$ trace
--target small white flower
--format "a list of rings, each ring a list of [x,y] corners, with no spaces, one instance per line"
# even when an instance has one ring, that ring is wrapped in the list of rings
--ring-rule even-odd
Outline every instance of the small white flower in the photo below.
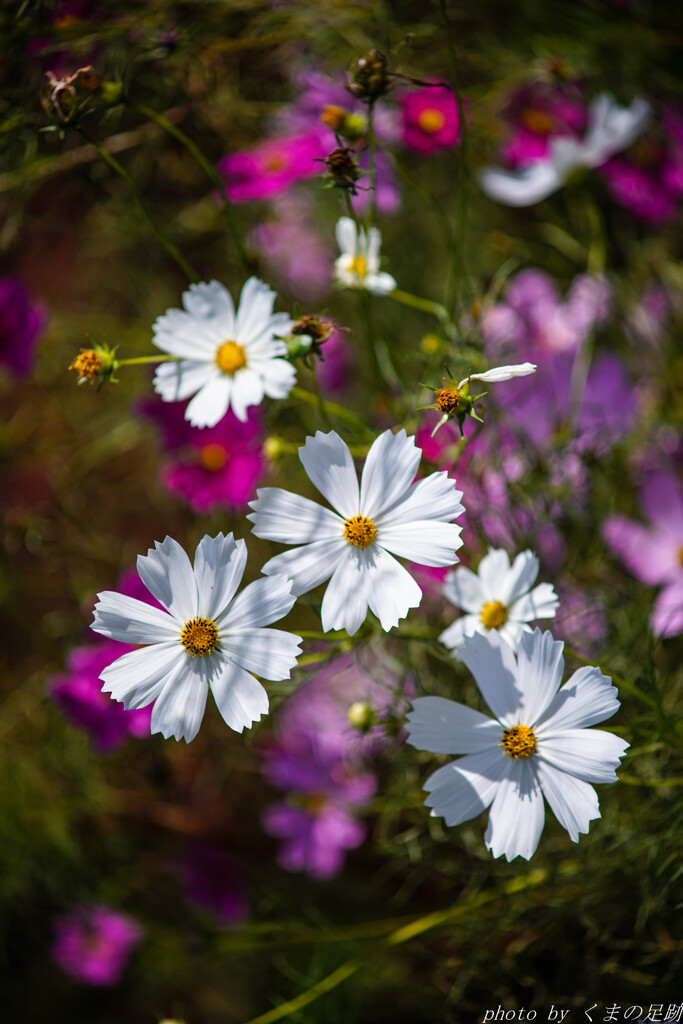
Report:
[[[209,686],[225,722],[239,733],[268,711],[268,694],[252,672],[270,680],[288,679],[300,652],[298,635],[262,627],[287,615],[294,602],[290,580],[280,575],[254,581],[235,597],[248,556],[245,543],[220,533],[216,538],[204,537],[196,549],[194,570],[184,549],[169,536],[136,561],[141,580],[163,609],[114,592],[99,593],[91,628],[110,638],[132,644],[150,645],[124,655],[102,671],[103,689],[128,708],[142,708],[154,702],[150,731],[189,741],[195,737],[203,718]]]
[[[511,171],[492,167],[486,168],[479,174],[479,182],[484,192],[491,198],[505,205],[523,207],[538,203],[561,187],[575,170],[582,168],[595,168],[600,166],[616,153],[628,147],[642,131],[650,114],[649,104],[643,98],[636,98],[628,109],[618,106],[611,95],[603,94],[596,98],[588,107],[586,135],[580,140],[563,137],[551,138],[549,156],[519,170]]]
[[[408,720],[409,741],[415,748],[442,754],[466,755],[434,771],[424,786],[432,815],[443,817],[448,825],[459,825],[491,807],[485,842],[493,856],[532,858],[545,823],[544,799],[574,842],[589,829],[589,821],[600,817],[597,795],[591,783],[616,782],[615,771],[629,744],[610,732],[585,728],[610,717],[619,708],[616,689],[597,667],[582,667],[560,688],[563,671],[562,644],[538,629],[522,636],[518,656],[496,633],[468,638],[457,655],[472,671],[479,689],[494,715],[493,719],[456,702],[435,696],[416,699]]]
[[[516,650],[523,632],[531,632],[530,621],[554,616],[559,602],[552,585],[543,583],[530,590],[539,572],[539,559],[529,549],[517,555],[512,566],[506,551],[502,549],[491,549],[480,562],[476,574],[464,566],[449,574],[444,585],[444,595],[454,604],[468,613],[451,624],[439,637],[443,644],[452,649],[460,647],[467,637],[479,633],[487,635],[494,629]]]
[[[353,219],[346,217],[341,217],[336,226],[336,237],[341,253],[335,262],[335,276],[338,282],[346,287],[365,289],[373,294],[384,295],[396,288],[396,281],[390,274],[380,271],[381,232],[376,228],[370,228],[367,235],[363,229],[358,230]]]
[[[532,374],[536,371],[538,365],[528,362],[521,364],[515,364],[492,368],[482,373],[477,374],[473,374],[459,382],[458,387],[459,388],[469,381],[476,380],[489,383],[502,382],[507,380]]]
[[[275,336],[289,333],[292,322],[287,314],[272,312],[275,294],[265,283],[252,276],[244,285],[236,314],[231,296],[224,286],[216,281],[191,285],[182,298],[184,310],[171,309],[156,320],[154,343],[165,352],[180,357],[180,361],[161,363],[156,370],[153,385],[164,401],[182,401],[194,395],[185,412],[185,418],[195,427],[215,426],[231,408],[238,420],[247,421],[247,408],[259,404],[265,397],[286,398],[296,379],[295,368],[283,357],[287,352],[286,343]]]
[[[293,592],[299,596],[331,577],[322,602],[322,623],[324,631],[343,628],[353,635],[365,619],[368,607],[379,619],[383,629],[388,631],[420,603],[422,592],[417,583],[389,552],[427,566],[449,566],[458,561],[455,550],[461,546],[460,527],[449,522],[464,511],[455,483],[443,470],[414,483],[422,452],[403,429],[394,435],[389,429],[374,440],[364,464],[360,487],[350,451],[335,431],[310,437],[298,453],[307,475],[336,511],[280,488],[258,489],[258,499],[250,504],[255,512],[249,515],[255,536],[298,546],[274,557],[263,567],[264,574],[283,573],[293,580]]]

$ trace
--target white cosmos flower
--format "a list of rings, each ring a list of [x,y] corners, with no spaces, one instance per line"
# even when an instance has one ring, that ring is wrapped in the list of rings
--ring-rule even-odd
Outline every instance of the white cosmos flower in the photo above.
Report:
[[[538,203],[561,187],[575,170],[583,168],[595,168],[600,166],[616,153],[628,147],[642,131],[650,114],[649,104],[643,98],[636,98],[628,109],[620,107],[609,94],[602,94],[590,104],[587,114],[587,131],[581,140],[562,137],[550,139],[549,156],[514,172],[492,167],[485,168],[479,175],[479,182],[484,192],[491,198],[505,205],[523,207]]]
[[[363,229],[358,230],[354,221],[349,217],[341,217],[336,226],[336,238],[342,254],[335,260],[335,277],[340,284],[352,288],[360,288],[379,295],[386,294],[396,288],[396,281],[390,274],[380,271],[381,232],[372,226],[367,234]]]
[[[353,635],[365,619],[368,607],[379,619],[383,629],[388,631],[420,603],[422,591],[413,578],[389,552],[427,566],[448,566],[458,561],[455,550],[461,546],[460,527],[449,522],[464,511],[455,483],[443,470],[413,483],[422,455],[412,436],[387,430],[374,440],[364,464],[360,486],[349,448],[335,431],[309,436],[298,454],[308,476],[335,511],[280,488],[260,488],[249,519],[254,523],[253,532],[258,537],[299,546],[275,556],[262,568],[265,574],[282,573],[293,579],[293,592],[299,596],[331,577],[322,602],[322,623],[324,631],[343,628]]]
[[[156,370],[153,385],[164,401],[179,401],[194,396],[187,406],[185,417],[195,427],[214,426],[231,408],[238,420],[246,421],[248,408],[260,403],[265,397],[285,398],[295,383],[295,368],[283,357],[287,351],[285,343],[275,336],[288,334],[293,322],[287,314],[272,312],[275,294],[265,283],[252,276],[244,285],[236,314],[231,296],[224,286],[216,281],[191,285],[182,298],[184,310],[170,309],[154,323],[154,343],[165,352],[180,357],[180,361],[161,363]]]
[[[231,728],[240,732],[268,711],[268,694],[252,672],[270,680],[287,679],[296,663],[301,637],[280,630],[262,628],[287,614],[295,601],[290,580],[280,576],[255,580],[235,596],[245,568],[247,553],[245,542],[219,533],[214,539],[206,535],[198,545],[193,568],[183,548],[169,536],[136,561],[141,581],[165,610],[124,595],[109,591],[99,594],[91,629],[115,640],[148,646],[124,655],[102,671],[103,689],[130,709],[154,704],[150,732],[193,740],[201,723],[210,686],[221,715]]]
[[[520,364],[515,364],[492,368],[484,372],[470,375],[459,382],[458,388],[460,388],[466,383],[472,380],[476,380],[489,383],[503,382],[518,377],[529,375],[536,371],[538,365],[528,362]]]
[[[455,621],[438,637],[443,644],[452,649],[460,647],[467,637],[479,633],[487,635],[494,629],[516,650],[523,632],[532,632],[528,622],[538,619],[554,617],[559,603],[552,584],[543,583],[531,589],[539,570],[539,559],[529,550],[519,553],[511,566],[507,552],[502,549],[491,549],[480,562],[476,574],[467,568],[461,567],[448,574],[442,593],[456,606],[468,613]]]
[[[448,825],[459,825],[491,807],[485,842],[495,858],[504,855],[509,862],[519,855],[528,860],[536,850],[544,824],[544,798],[573,841],[589,830],[589,822],[600,816],[597,795],[591,783],[615,782],[619,760],[630,745],[613,733],[586,728],[611,716],[619,707],[616,689],[597,667],[582,667],[560,688],[563,671],[562,644],[538,629],[522,636],[517,658],[509,645],[495,633],[468,638],[457,654],[473,673],[480,692],[496,717],[490,718],[459,703],[438,697],[415,699],[408,721],[409,742],[416,748],[442,754],[466,755],[436,770],[425,783],[432,815],[443,817]]]

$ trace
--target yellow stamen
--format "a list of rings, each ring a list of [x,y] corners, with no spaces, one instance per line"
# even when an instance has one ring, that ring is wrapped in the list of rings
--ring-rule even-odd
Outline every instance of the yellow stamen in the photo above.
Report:
[[[367,268],[366,258],[362,256],[357,256],[353,258],[350,269],[357,277],[362,279],[366,276]]]
[[[202,617],[196,617],[186,622],[180,635],[180,642],[192,656],[204,656],[212,653],[218,645],[218,629],[215,622]]]
[[[281,154],[273,154],[266,157],[263,163],[264,169],[270,172],[277,172],[282,170],[286,167],[287,161]]]
[[[454,412],[458,406],[459,394],[458,389],[444,387],[435,391],[435,403],[439,411],[445,414],[450,414]]]
[[[503,737],[501,745],[509,756],[514,759],[526,759],[536,752],[537,748],[537,742],[532,727],[519,724],[508,729],[503,730]]]
[[[545,135],[552,133],[555,129],[555,121],[550,115],[542,111],[529,108],[522,112],[520,119],[523,125],[536,134]]]
[[[215,361],[220,370],[227,375],[232,375],[238,370],[246,366],[246,356],[243,347],[234,341],[230,340],[223,343],[216,352]]]
[[[68,370],[74,370],[78,373],[80,380],[89,380],[93,379],[101,373],[103,368],[99,355],[93,350],[82,350],[73,363],[69,366]]]
[[[440,110],[428,108],[421,111],[417,119],[419,127],[424,131],[428,133],[434,133],[442,129],[445,123],[445,116]]]
[[[679,550],[678,555],[679,561],[682,566],[683,564],[683,545]]]
[[[343,125],[347,115],[347,111],[342,107],[335,105],[326,105],[323,109],[320,119],[320,121],[336,133]]]
[[[361,515],[357,515],[345,520],[343,535],[347,542],[359,548],[364,549],[374,541],[377,532],[375,524],[367,517]]]
[[[199,458],[201,465],[206,469],[213,472],[218,471],[224,467],[228,458],[228,454],[224,446],[218,443],[209,443],[201,448]]]
[[[480,617],[483,625],[488,629],[496,629],[504,625],[508,617],[508,611],[505,605],[498,601],[494,601],[485,603],[482,608]]]

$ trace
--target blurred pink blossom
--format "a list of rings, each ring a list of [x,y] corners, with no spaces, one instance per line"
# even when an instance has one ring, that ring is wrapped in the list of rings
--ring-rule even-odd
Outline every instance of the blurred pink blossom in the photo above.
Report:
[[[105,906],[83,905],[74,907],[65,914],[55,919],[53,925],[54,935],[51,951],[52,957],[65,973],[81,983],[97,986],[112,986],[117,983],[133,950],[142,941],[142,930],[134,920]]]
[[[299,180],[321,174],[323,166],[316,160],[326,155],[318,131],[303,134],[268,137],[251,149],[227,155],[218,163],[218,170],[225,180],[228,196],[232,202],[240,203],[273,199],[283,195]]]
[[[306,196],[293,194],[282,198],[274,208],[272,216],[258,225],[250,235],[250,241],[261,255],[270,274],[286,287],[298,299],[313,303],[329,293],[332,279],[333,251],[324,241],[314,225],[310,200]]]
[[[550,139],[561,137],[580,138],[586,127],[586,99],[580,85],[575,82],[556,82],[534,81],[522,86],[512,94],[501,116],[508,127],[508,136],[501,149],[502,160],[509,167],[513,169],[527,166],[550,155]]]
[[[436,85],[415,91],[404,93],[401,98],[403,118],[403,143],[419,155],[427,156],[440,149],[452,148],[459,144],[461,135],[459,114],[456,98],[448,86],[440,88]]]
[[[35,350],[47,320],[46,309],[42,304],[34,301],[26,285],[20,279],[13,277],[0,278],[0,364],[4,365],[17,377],[26,376],[32,368],[35,356]]]

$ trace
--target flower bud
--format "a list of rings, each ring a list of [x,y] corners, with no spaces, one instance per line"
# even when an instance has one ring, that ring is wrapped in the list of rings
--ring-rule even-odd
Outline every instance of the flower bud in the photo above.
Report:
[[[351,72],[351,82],[346,84],[345,88],[357,99],[368,102],[372,102],[387,93],[392,87],[386,54],[379,50],[373,49],[354,63]]]
[[[78,375],[78,384],[98,380],[98,387],[102,385],[107,379],[111,379],[116,364],[115,355],[115,349],[111,350],[105,346],[96,346],[89,349],[81,349],[79,354],[68,368],[75,371]]]
[[[333,185],[347,191],[352,195],[356,195],[357,191],[355,183],[363,174],[352,154],[356,152],[349,147],[339,147],[330,153],[324,162]]]
[[[350,724],[355,728],[364,733],[369,731],[377,722],[377,717],[373,708],[367,702],[358,701],[351,704],[347,711],[347,717]]]

